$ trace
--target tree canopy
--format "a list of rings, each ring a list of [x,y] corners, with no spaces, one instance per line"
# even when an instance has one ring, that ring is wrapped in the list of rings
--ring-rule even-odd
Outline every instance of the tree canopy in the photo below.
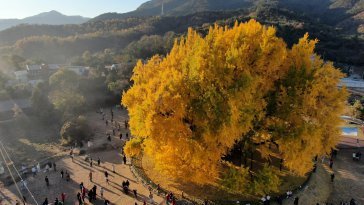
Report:
[[[79,89],[79,85],[80,77],[73,71],[65,69],[61,69],[49,77],[49,84],[51,88],[49,94],[49,98],[55,109],[60,112],[63,116],[63,120],[64,120],[76,114],[78,114],[83,110],[86,103],[86,99],[82,94]]]
[[[289,49],[283,40],[277,37],[275,28],[264,26],[254,20],[245,23],[236,23],[232,28],[216,26],[212,27],[204,38],[190,28],[187,36],[175,42],[174,47],[166,57],[154,56],[145,64],[139,62],[134,69],[132,80],[134,84],[123,96],[122,103],[129,110],[131,134],[136,138],[129,147],[137,147],[136,142],[140,144],[144,154],[153,160],[156,169],[174,178],[204,184],[218,181],[222,175],[222,169],[225,163],[223,159],[238,142],[246,142],[251,146],[242,146],[242,153],[250,153],[253,149],[269,160],[271,155],[278,154],[284,161],[284,166],[296,174],[304,175],[312,168],[314,156],[327,153],[338,143],[340,117],[347,95],[345,89],[340,89],[336,86],[343,74],[335,68],[332,63],[324,62],[314,51],[317,40],[309,40],[307,34]],[[266,177],[272,175],[271,168],[265,166],[255,173],[257,180],[266,181]],[[245,171],[227,173],[225,176],[243,178],[247,175]],[[225,179],[222,181],[232,187],[238,187]],[[275,151],[271,148],[271,142],[276,146]],[[139,153],[135,151],[126,154]],[[275,181],[276,177],[269,177]]]

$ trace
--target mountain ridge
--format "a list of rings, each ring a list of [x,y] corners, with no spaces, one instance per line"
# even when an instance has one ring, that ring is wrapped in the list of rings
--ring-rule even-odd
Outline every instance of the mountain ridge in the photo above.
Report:
[[[222,11],[244,9],[254,11],[258,8],[268,5],[278,8],[283,8],[309,16],[313,19],[332,26],[338,26],[352,33],[364,33],[364,7],[364,0],[308,0],[304,1],[300,0],[151,0],[142,4],[134,11],[126,13],[108,13],[102,14],[90,20],[91,21],[100,21],[116,19],[123,19],[131,17],[161,16],[162,10],[162,4],[164,1],[164,16],[182,16],[205,11]]]
[[[141,5],[135,10],[130,12],[124,13],[114,13],[116,12],[102,14],[90,20],[93,21],[106,20],[115,19],[119,19],[133,17],[140,17],[157,16],[161,15],[162,11],[162,2],[164,2],[164,16],[183,16],[206,11],[218,11],[237,10],[245,8],[251,8],[254,4],[254,0],[230,0],[226,1],[222,0],[153,0],[145,2]]]
[[[208,31],[209,27],[215,24],[231,26],[237,21],[244,22],[253,18],[265,25],[277,27],[277,34],[286,41],[288,46],[292,46],[301,37],[307,32],[312,39],[319,39],[317,50],[325,59],[340,63],[364,66],[364,26],[362,34],[356,30],[361,24],[364,14],[356,4],[327,4],[314,8],[317,1],[325,3],[329,0],[308,0],[306,4],[300,4],[299,0],[278,0],[265,1],[261,0],[252,4],[247,4],[245,8],[226,11],[202,11],[187,15],[172,16],[167,14],[163,16],[157,15],[152,16],[128,17],[124,14],[112,13],[112,17],[105,15],[103,20],[94,19],[79,25],[21,25],[0,32],[0,56],[18,55],[26,59],[40,59],[46,62],[69,62],[77,56],[82,56],[85,51],[92,53],[103,53],[105,49],[121,54],[129,44],[136,42],[144,36],[162,36],[169,32],[174,32],[177,36],[184,35],[188,28],[192,27],[203,35]],[[328,14],[339,12],[336,19],[329,19],[332,23],[319,17],[324,10]],[[202,0],[199,8],[214,8],[205,3],[219,2],[223,0]],[[177,0],[169,0],[178,2],[178,9],[193,4],[184,4]],[[297,1],[297,4],[281,6],[286,1],[291,3]],[[155,7],[148,5],[140,8],[141,10]],[[187,1],[194,4],[195,0],[186,0]],[[233,3],[235,0],[224,0]],[[307,12],[299,12],[301,8]],[[331,6],[338,8],[327,9]],[[152,0],[158,4],[159,0]],[[358,0],[357,3],[364,0]]]
[[[3,30],[16,26],[23,24],[42,24],[53,25],[74,24],[81,24],[86,22],[91,18],[83,17],[78,15],[68,16],[61,13],[55,10],[52,10],[48,12],[43,12],[39,14],[32,16],[20,19],[0,19],[0,31]]]

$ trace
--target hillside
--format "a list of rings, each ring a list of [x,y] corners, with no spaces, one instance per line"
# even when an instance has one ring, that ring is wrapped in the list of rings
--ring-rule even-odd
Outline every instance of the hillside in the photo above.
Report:
[[[67,16],[53,10],[53,11],[41,13],[37,15],[29,17],[22,19],[0,19],[0,31],[8,28],[22,24],[42,24],[53,25],[74,24],[80,24],[85,22],[89,20],[89,18],[87,18],[79,16]]]
[[[178,35],[183,35],[190,26],[196,29],[204,35],[209,27],[215,23],[232,26],[236,20],[242,22],[254,18],[266,25],[272,25],[278,28],[278,34],[285,39],[289,46],[294,43],[308,31],[311,37],[321,40],[316,49],[325,59],[346,64],[359,65],[364,65],[364,36],[356,29],[360,27],[360,20],[363,16],[359,4],[363,0],[359,0],[354,4],[334,4],[328,0],[309,0],[305,3],[295,0],[258,1],[253,4],[247,0],[240,4],[245,9],[235,10],[229,10],[227,5],[233,5],[239,1],[232,0],[227,1],[226,7],[219,6],[220,0],[204,0],[197,4],[195,10],[221,9],[218,11],[202,11],[185,15],[171,15],[166,8],[166,16],[150,16],[126,17],[127,14],[105,14],[100,21],[100,17],[79,25],[21,25],[0,32],[0,56],[18,55],[26,59],[35,59],[50,63],[60,63],[73,61],[88,51],[92,54],[101,53],[106,49],[118,54],[123,54],[128,47],[132,50],[130,45],[147,36],[163,36],[168,32],[172,32]],[[177,0],[165,0],[166,5],[173,5],[173,11],[181,11],[197,2],[192,0],[183,1]],[[134,12],[151,11],[160,5],[161,0],[153,0],[142,5]],[[329,20],[317,16],[332,16],[336,11],[339,13]],[[143,45],[135,44],[141,46],[133,49],[141,50]]]
[[[364,0],[308,0],[304,1],[298,0],[151,0],[141,5],[139,8],[132,12],[120,14],[116,13],[106,13],[94,18],[90,21],[95,21],[115,19],[121,19],[130,17],[153,16],[160,16],[162,11],[162,2],[164,2],[164,16],[182,16],[204,11],[225,11],[241,9],[254,10],[258,8],[267,5],[281,9],[285,9],[296,12],[309,17],[313,20],[333,26],[341,28],[347,33],[364,33]]]
[[[134,11],[126,13],[121,14],[115,13],[109,13],[103,14],[92,19],[92,21],[95,21],[111,19],[119,19],[131,17],[160,16],[162,11],[162,3],[164,3],[163,8],[164,16],[181,16],[193,14],[198,12],[209,11],[224,11],[233,10],[246,9],[250,8],[254,5],[252,0],[230,0],[226,1],[222,0],[152,0],[143,4]]]

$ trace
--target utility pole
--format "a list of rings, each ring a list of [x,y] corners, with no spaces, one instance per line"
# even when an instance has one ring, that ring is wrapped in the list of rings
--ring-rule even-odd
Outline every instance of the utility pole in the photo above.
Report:
[[[161,16],[164,16],[164,0],[162,0],[161,14]]]

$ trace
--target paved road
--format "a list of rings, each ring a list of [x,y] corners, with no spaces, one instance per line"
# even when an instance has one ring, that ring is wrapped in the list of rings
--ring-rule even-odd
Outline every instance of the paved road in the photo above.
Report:
[[[12,111],[15,105],[19,106],[19,108],[23,109],[31,107],[31,103],[30,103],[29,99],[19,99],[15,100],[12,100],[0,101],[0,112],[5,112]]]

